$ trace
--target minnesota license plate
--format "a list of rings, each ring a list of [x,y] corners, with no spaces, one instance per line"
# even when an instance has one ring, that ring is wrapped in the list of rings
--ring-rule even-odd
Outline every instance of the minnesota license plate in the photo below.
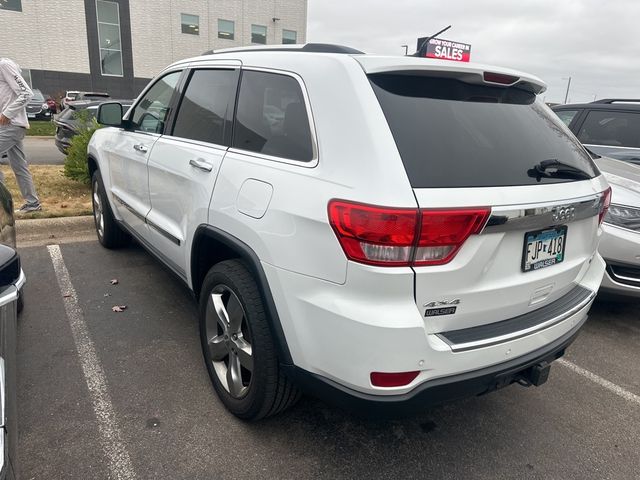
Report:
[[[553,228],[529,232],[525,233],[522,263],[522,271],[526,272],[547,267],[560,263],[564,260],[564,256],[566,243],[567,226],[561,226]]]
[[[28,113],[27,116],[29,118],[35,118],[36,116],[36,114],[30,113]]]

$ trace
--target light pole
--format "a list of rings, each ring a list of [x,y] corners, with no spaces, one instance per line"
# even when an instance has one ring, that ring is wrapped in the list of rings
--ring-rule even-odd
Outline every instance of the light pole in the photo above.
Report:
[[[570,89],[571,81],[572,77],[570,76],[567,78],[568,77],[563,77],[563,79],[567,79],[568,81],[566,91],[564,102],[565,105],[567,103]]]
[[[405,56],[408,56],[408,45],[401,45],[401,47],[405,48]]]

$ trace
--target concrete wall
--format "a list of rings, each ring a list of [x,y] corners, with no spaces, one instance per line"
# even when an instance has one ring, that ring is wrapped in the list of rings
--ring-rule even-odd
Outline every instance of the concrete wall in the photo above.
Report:
[[[136,77],[152,77],[169,64],[178,60],[199,55],[207,50],[233,47],[251,44],[251,24],[267,26],[267,43],[272,44],[282,44],[282,29],[297,31],[298,43],[306,42],[307,0],[172,0],[136,0],[130,3],[134,73]],[[182,13],[199,16],[199,35],[182,34],[181,29],[181,17]],[[235,21],[235,39],[231,40],[218,38],[218,19]],[[274,22],[273,17],[281,19]]]
[[[89,62],[84,2],[64,0],[22,0],[23,11],[19,12],[4,10],[0,11],[0,55],[14,59],[22,68],[40,70],[62,71],[72,73],[89,73]]]

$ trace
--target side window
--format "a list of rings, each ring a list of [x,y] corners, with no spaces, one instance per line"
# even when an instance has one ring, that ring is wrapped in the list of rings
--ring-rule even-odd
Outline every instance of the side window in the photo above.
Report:
[[[196,70],[192,75],[179,108],[173,132],[174,136],[228,146],[231,132],[231,123],[239,72],[238,70]]]
[[[556,114],[562,121],[566,126],[569,126],[572,121],[575,117],[578,112],[578,110],[560,110],[562,111],[557,111],[555,112]]]
[[[636,113],[612,111],[590,111],[577,136],[582,143],[589,144],[613,146],[636,147],[640,147],[640,112]]]
[[[170,103],[182,71],[177,71],[166,75],[156,82],[136,105],[130,117],[134,129],[150,133],[162,133],[164,129],[164,124],[168,116],[170,107]]]
[[[299,82],[294,78],[287,75],[243,70],[236,116],[236,126],[234,135],[233,146],[245,150],[298,161],[311,161],[313,157],[312,137],[304,99]]]

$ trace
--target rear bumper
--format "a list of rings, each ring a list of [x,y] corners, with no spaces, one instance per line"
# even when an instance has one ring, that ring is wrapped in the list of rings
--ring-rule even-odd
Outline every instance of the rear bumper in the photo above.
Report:
[[[331,380],[294,366],[285,366],[286,373],[306,392],[338,407],[370,414],[410,413],[455,400],[484,394],[512,384],[530,376],[531,369],[539,365],[546,365],[563,356],[567,347],[576,339],[580,329],[586,320],[586,315],[582,321],[565,334],[549,344],[525,355],[500,364],[460,374],[432,380],[423,383],[408,393],[397,395],[373,395],[350,389]]]

